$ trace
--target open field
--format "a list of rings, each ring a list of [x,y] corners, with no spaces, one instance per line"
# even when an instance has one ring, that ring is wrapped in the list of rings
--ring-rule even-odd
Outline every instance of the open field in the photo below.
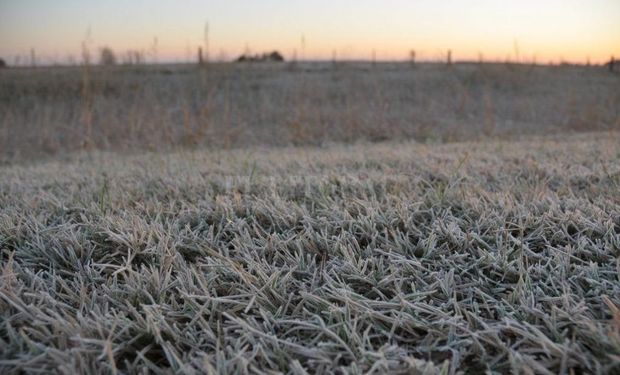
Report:
[[[620,10],[620,0],[572,1],[199,1],[73,1],[0,1],[0,374],[139,375],[315,375],[620,375]]]
[[[620,369],[620,136],[616,131],[507,140],[427,145],[410,140],[311,147],[220,149],[116,155],[104,152],[82,153],[27,164],[0,166],[0,373],[51,371],[67,373],[279,373],[460,373],[619,373]],[[546,103],[539,103],[550,89],[533,78],[530,85],[518,88],[488,85],[496,107],[513,105],[533,109],[524,115],[553,122],[562,115],[542,106],[567,105],[570,95],[576,95],[577,116],[590,105],[602,125],[612,118],[620,92],[611,93],[609,83],[593,84],[585,91],[608,99],[583,103],[586,94],[559,86]],[[64,147],[61,120],[72,106],[67,98],[29,113],[42,125],[45,111],[49,114],[50,134]],[[419,87],[408,94],[431,111],[458,105],[461,91],[448,98],[423,96],[424,88],[449,93],[450,88],[425,86],[425,79],[412,73]],[[482,108],[483,84],[465,105],[475,120],[485,115],[469,109]],[[362,139],[369,135],[366,123],[391,124],[388,110],[359,124]],[[27,128],[6,142],[39,142]],[[264,102],[261,112],[273,117],[282,103]],[[498,110],[497,129],[518,116]],[[121,90],[121,99],[99,96],[118,115],[117,100],[129,100]],[[281,99],[310,104],[319,97],[300,99],[281,93]],[[348,85],[365,85],[377,78],[371,73],[364,83],[344,77]],[[167,101],[153,93],[142,93],[139,100]],[[459,119],[456,111],[445,113],[446,126]],[[573,74],[578,83],[604,79]],[[559,72],[547,72],[561,82],[572,81]],[[391,138],[406,128],[386,126]],[[361,110],[362,99],[352,99],[353,111]],[[268,133],[248,125],[260,140]],[[456,76],[448,75],[456,87],[466,87]],[[127,111],[142,111],[138,104],[128,103]],[[8,108],[16,111],[22,101],[15,99]],[[324,81],[307,79],[306,84],[320,86]],[[187,88],[180,84],[181,98],[187,98]],[[276,80],[267,73],[263,83]]]
[[[558,132],[620,129],[620,75],[608,73],[603,67],[540,66],[505,64],[456,64],[450,67],[440,64],[379,63],[375,66],[367,63],[340,62],[333,63],[267,64],[213,64],[203,68],[194,65],[30,68],[0,69],[0,161],[11,162],[85,149],[110,150],[157,150],[184,147],[244,147],[250,145],[284,146],[297,145],[320,145],[331,142],[376,141],[411,139],[419,141],[458,141],[485,138],[513,138],[525,134],[553,134]]]

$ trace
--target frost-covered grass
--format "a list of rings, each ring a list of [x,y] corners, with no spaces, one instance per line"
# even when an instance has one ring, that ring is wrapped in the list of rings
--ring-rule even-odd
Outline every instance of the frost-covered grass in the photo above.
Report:
[[[329,142],[384,141],[408,139],[419,141],[469,141],[484,137],[512,139],[522,134],[546,135],[574,131],[620,131],[620,74],[612,74],[602,67],[495,64],[417,64],[414,69],[407,63],[380,63],[375,66],[363,62],[334,64],[323,62],[297,64],[213,64],[203,69],[193,65],[17,68],[0,70],[0,163],[42,158],[83,149],[111,151],[170,149],[191,146],[225,148],[255,146],[297,146],[322,145]]]
[[[485,373],[609,373],[620,371],[620,135],[616,132],[509,142],[447,144],[387,143],[342,146],[205,151],[116,156],[102,153],[0,168],[0,373],[41,372],[86,373],[343,373]]]

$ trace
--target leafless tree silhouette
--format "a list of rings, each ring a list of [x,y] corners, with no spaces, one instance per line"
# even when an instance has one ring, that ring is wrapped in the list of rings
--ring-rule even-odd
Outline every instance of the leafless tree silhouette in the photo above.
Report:
[[[111,66],[112,65],[116,65],[117,61],[116,56],[113,50],[109,47],[105,46],[105,47],[101,48],[99,61],[101,65]]]

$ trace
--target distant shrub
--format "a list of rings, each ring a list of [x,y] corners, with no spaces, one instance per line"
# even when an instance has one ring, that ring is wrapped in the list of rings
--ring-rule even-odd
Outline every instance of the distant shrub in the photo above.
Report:
[[[264,53],[261,55],[254,55],[244,54],[237,58],[237,62],[281,62],[285,61],[284,56],[277,51],[274,51],[270,53]]]
[[[609,62],[605,63],[605,65],[611,73],[612,72],[613,72],[616,65],[617,64],[620,62],[617,60],[612,56]]]
[[[103,47],[100,51],[100,64],[109,66],[112,65],[116,65],[117,60],[114,52],[111,48],[107,47]]]
[[[6,68],[7,66],[6,62],[4,61],[6,60],[0,59],[0,68]]]

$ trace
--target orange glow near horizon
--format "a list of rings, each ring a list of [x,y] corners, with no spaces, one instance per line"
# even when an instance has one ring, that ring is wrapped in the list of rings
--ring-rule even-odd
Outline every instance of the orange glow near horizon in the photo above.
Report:
[[[453,60],[477,60],[481,54],[486,61],[557,62],[561,61],[603,63],[613,55],[620,57],[620,0],[579,0],[479,0],[472,2],[461,0],[429,1],[375,0],[316,0],[311,3],[294,0],[266,0],[258,2],[236,0],[222,1],[199,1],[141,0],[126,4],[120,1],[93,3],[76,0],[24,0],[19,2],[0,2],[0,56],[12,64],[18,55],[22,64],[28,61],[31,49],[35,50],[39,62],[68,62],[70,55],[75,62],[80,59],[82,42],[87,41],[92,54],[101,46],[111,46],[121,58],[126,50],[143,50],[149,61],[194,61],[197,48],[204,45],[204,24],[209,21],[209,56],[216,60],[229,60],[248,49],[252,52],[279,50],[289,59],[295,54],[300,59],[331,59],[335,54],[338,59],[370,59],[373,50],[378,60],[406,60],[410,50],[415,50],[418,60],[443,60],[447,50],[452,50]]]

